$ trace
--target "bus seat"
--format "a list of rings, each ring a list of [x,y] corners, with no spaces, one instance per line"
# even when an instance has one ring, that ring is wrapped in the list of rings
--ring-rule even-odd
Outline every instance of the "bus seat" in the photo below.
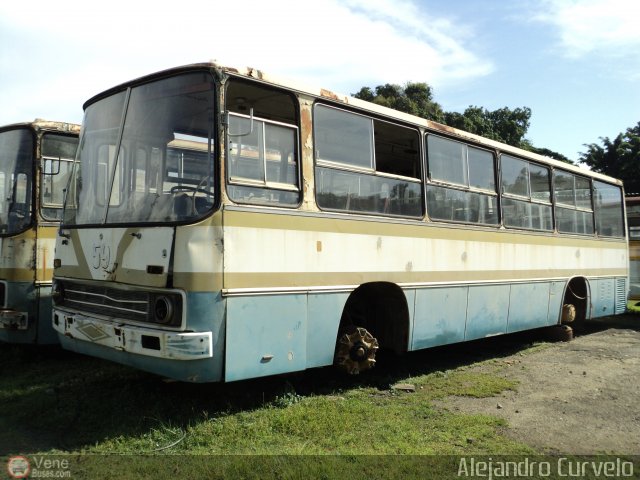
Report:
[[[193,209],[192,200],[189,195],[185,193],[180,194],[175,196],[174,203],[174,213],[178,220],[186,218],[192,216],[193,213],[192,210]]]

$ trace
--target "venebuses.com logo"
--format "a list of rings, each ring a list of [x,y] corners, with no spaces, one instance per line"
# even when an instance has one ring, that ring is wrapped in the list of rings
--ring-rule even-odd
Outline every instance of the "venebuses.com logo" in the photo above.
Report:
[[[9,458],[7,465],[7,469],[8,473],[11,478],[20,479],[27,478],[31,471],[31,467],[29,462],[27,458],[23,456],[14,456]]]
[[[64,458],[54,458],[43,456],[32,456],[30,459],[25,456],[17,455],[9,458],[7,464],[7,470],[9,477],[14,479],[37,478],[71,478],[70,463],[68,459]]]

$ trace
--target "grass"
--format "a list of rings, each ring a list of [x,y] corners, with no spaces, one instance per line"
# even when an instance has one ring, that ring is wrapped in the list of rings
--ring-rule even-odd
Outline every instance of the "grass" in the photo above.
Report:
[[[213,454],[218,474],[247,478],[283,467],[282,462],[293,468],[290,478],[309,478],[294,468],[312,469],[316,477],[333,478],[333,473],[365,472],[374,465],[390,461],[388,455],[405,454],[405,463],[427,461],[422,455],[531,454],[534,450],[503,435],[505,421],[493,416],[453,413],[434,406],[434,401],[452,395],[487,397],[518,386],[501,374],[503,362],[495,359],[527,348],[527,340],[506,341],[444,348],[381,359],[379,367],[358,377],[345,377],[329,368],[276,377],[225,384],[200,385],[165,382],[155,376],[96,359],[57,350],[0,345],[0,455],[68,455],[75,459],[73,479],[110,476],[121,470],[141,478],[169,478],[184,474],[185,457],[189,459],[189,475],[211,467]],[[415,384],[415,392],[402,392],[389,387],[399,382]],[[486,366],[481,373],[470,371],[469,366],[483,361]],[[160,456],[164,463],[160,472],[153,466]]]

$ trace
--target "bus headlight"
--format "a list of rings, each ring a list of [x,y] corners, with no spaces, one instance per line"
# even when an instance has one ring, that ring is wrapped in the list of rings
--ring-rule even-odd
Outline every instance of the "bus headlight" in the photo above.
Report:
[[[172,299],[166,296],[162,295],[156,297],[154,301],[153,310],[154,314],[154,318],[157,323],[166,324],[171,323],[173,319],[174,309]]]

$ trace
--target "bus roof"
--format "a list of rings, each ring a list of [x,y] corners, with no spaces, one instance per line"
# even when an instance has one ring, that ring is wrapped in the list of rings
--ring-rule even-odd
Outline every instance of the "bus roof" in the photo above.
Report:
[[[70,133],[79,134],[81,127],[80,125],[66,122],[52,121],[37,118],[33,121],[27,122],[21,122],[0,126],[0,130],[4,131],[6,130],[18,128],[33,128],[36,130],[41,130],[54,131],[64,133]]]
[[[83,105],[84,110],[89,105],[102,98],[132,85],[138,84],[177,73],[205,69],[212,70],[220,76],[231,76],[245,78],[262,82],[323,100],[352,107],[394,120],[410,124],[481,145],[507,153],[526,158],[597,179],[622,186],[622,181],[615,178],[532,152],[436,122],[419,117],[347,95],[341,94],[322,88],[305,85],[294,80],[273,76],[262,71],[251,67],[238,68],[221,65],[214,61],[210,61],[171,68],[140,77],[111,88],[91,98]]]

